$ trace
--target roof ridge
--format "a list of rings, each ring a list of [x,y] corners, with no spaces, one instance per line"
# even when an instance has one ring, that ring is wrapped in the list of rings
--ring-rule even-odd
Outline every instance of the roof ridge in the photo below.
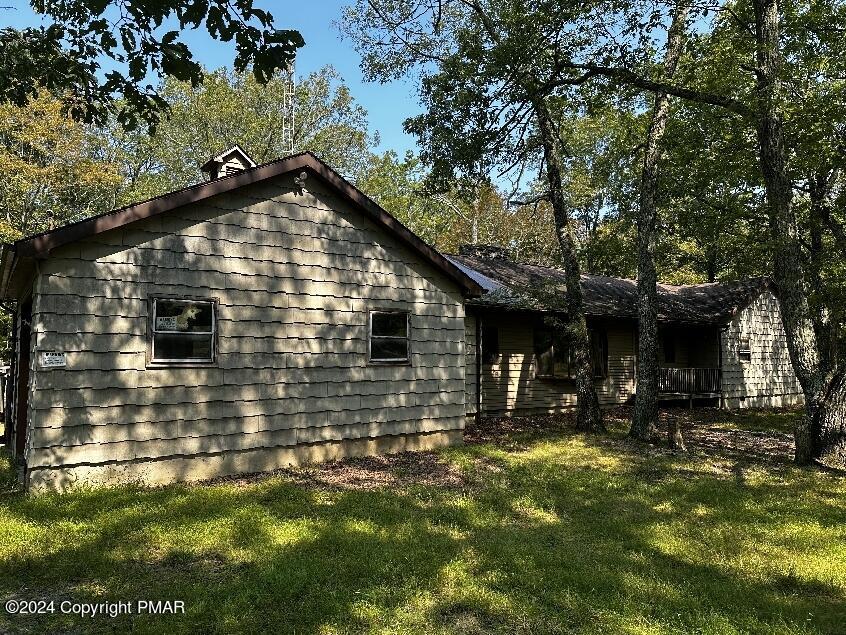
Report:
[[[307,170],[319,178],[344,200],[423,257],[455,283],[466,293],[474,296],[482,293],[482,287],[467,274],[426,242],[313,153],[306,151],[277,159],[216,179],[199,183],[119,208],[16,241],[0,258],[0,280],[5,280],[5,271],[20,259],[32,259],[43,257],[58,247],[107,231],[112,230],[232,191],[300,170]],[[6,293],[5,285],[0,291],[0,298]]]
[[[202,181],[140,200],[90,216],[85,217],[38,233],[22,237],[13,242],[16,244],[33,240],[51,233],[114,214],[119,213],[134,207],[143,205],[184,192],[207,185],[210,181]],[[251,167],[213,180],[217,182],[221,182],[238,176],[242,174],[252,172],[272,164],[305,155],[309,155],[324,164],[318,157],[309,151],[305,151],[284,156]]]
[[[669,290],[679,290],[684,289],[710,287],[722,285],[729,285],[737,283],[745,283],[755,281],[769,281],[769,277],[765,275],[759,275],[732,280],[685,284],[678,285],[658,281],[658,285]],[[537,268],[550,270],[566,274],[566,271],[560,267],[539,264],[512,259],[508,261],[502,261],[506,264],[516,265],[524,267],[528,266]],[[581,272],[580,276],[587,278],[602,278],[633,283],[637,282],[637,278],[631,278],[601,274],[597,274],[585,272]],[[487,259],[474,255],[466,255],[445,253],[444,255],[451,257],[475,259],[487,263],[496,263],[501,261],[494,259]]]

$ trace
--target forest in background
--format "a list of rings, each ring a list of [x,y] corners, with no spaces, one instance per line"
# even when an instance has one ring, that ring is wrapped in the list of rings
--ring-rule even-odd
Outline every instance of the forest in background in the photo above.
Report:
[[[116,120],[102,126],[81,123],[68,115],[60,97],[43,90],[26,105],[0,104],[0,239],[7,242],[202,181],[199,165],[214,154],[238,142],[260,163],[286,155],[288,146],[282,131],[284,76],[280,74],[263,87],[248,73],[219,69],[208,74],[200,87],[168,78],[161,87],[170,111],[152,133],[146,127],[126,132]],[[542,185],[524,178],[517,189],[506,179],[457,180],[448,187],[433,187],[426,164],[415,153],[378,152],[378,122],[371,122],[334,67],[328,66],[299,79],[295,89],[294,149],[313,151],[435,248],[454,253],[460,245],[478,243],[506,247],[515,259],[554,266],[561,264],[548,201],[537,195]],[[737,130],[725,132],[703,108],[678,103],[673,116],[662,177],[660,238],[657,263],[660,281],[670,284],[691,284],[767,274],[771,268],[762,225],[766,219],[763,194],[748,136]],[[604,104],[578,115],[569,114],[563,127],[568,151],[564,184],[576,227],[580,259],[584,272],[631,278],[636,277],[635,218],[639,172],[648,108],[645,100],[634,97],[615,104]],[[832,262],[823,275],[826,293],[843,297],[843,262]]]

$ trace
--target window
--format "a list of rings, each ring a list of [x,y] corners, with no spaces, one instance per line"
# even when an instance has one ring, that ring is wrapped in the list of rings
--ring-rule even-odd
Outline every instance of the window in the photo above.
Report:
[[[535,348],[535,368],[537,377],[568,379],[574,378],[576,372],[575,363],[570,346],[560,331],[541,328],[535,330],[534,336]],[[599,378],[607,377],[608,371],[608,354],[607,335],[604,330],[590,329],[590,351],[594,377]]]
[[[492,364],[497,361],[500,355],[499,340],[499,335],[498,328],[494,326],[490,326],[483,324],[481,344],[482,348],[482,364]]]
[[[152,300],[152,332],[151,359],[154,363],[213,362],[215,351],[215,333],[216,329],[215,310],[215,303],[211,301],[175,300],[157,298]]]
[[[591,356],[594,378],[604,378],[608,376],[608,347],[607,334],[604,330],[592,329],[590,332]]]
[[[675,334],[672,332],[664,332],[661,336],[663,354],[665,363],[676,363],[676,357]]]
[[[568,344],[559,331],[555,331],[545,328],[537,328],[534,333],[535,363],[535,373],[537,377],[558,378],[571,378],[570,352]]]
[[[743,336],[739,338],[738,353],[738,357],[740,361],[745,362],[751,362],[751,353],[750,338],[747,336]]]
[[[369,345],[369,358],[370,362],[393,363],[407,362],[409,358],[409,316],[408,312],[390,311],[371,311],[369,315],[370,330]]]

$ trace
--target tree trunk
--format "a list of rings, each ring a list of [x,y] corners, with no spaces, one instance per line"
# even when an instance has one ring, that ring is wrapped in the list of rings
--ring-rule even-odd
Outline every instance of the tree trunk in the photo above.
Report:
[[[809,277],[811,288],[821,289],[823,282],[820,272],[823,267],[824,247],[823,235],[824,221],[832,187],[832,171],[823,169],[808,178],[809,190],[809,254],[808,261]],[[827,308],[818,301],[814,303],[812,316],[817,343],[817,347],[821,368],[823,372],[834,367],[835,360],[834,347],[835,343],[834,328]]]
[[[841,369],[838,373],[834,373],[832,378],[827,382],[824,394],[818,399],[818,406],[815,412],[816,418],[811,425],[813,443],[812,454],[814,458],[832,466],[843,467],[846,463],[846,370]]]
[[[584,431],[598,432],[605,430],[594,382],[590,351],[590,340],[583,307],[583,297],[580,281],[580,269],[577,254],[575,236],[566,205],[562,184],[563,167],[560,154],[558,134],[546,103],[542,97],[535,97],[532,101],[543,144],[550,199],[565,271],[566,287],[566,327],[576,372],[577,404],[577,428]]]
[[[802,387],[806,402],[806,414],[797,425],[795,431],[796,448],[795,461],[800,464],[807,464],[820,457],[843,458],[842,447],[844,436],[843,415],[846,411],[846,390],[843,386],[842,374],[827,373],[821,362],[803,265],[797,218],[792,203],[792,184],[789,178],[783,134],[780,101],[785,98],[781,82],[780,23],[778,0],[753,0],[756,21],[757,101],[758,111],[757,130],[761,168],[767,196],[773,245],[774,280],[777,285],[781,315],[792,365]]]
[[[638,236],[638,337],[637,382],[634,414],[629,435],[643,441],[648,441],[656,434],[658,417],[658,317],[657,278],[655,264],[655,253],[657,245],[657,206],[656,202],[661,151],[661,141],[665,133],[669,111],[669,97],[664,93],[656,93],[652,115],[645,148],[640,187],[639,213],[637,222]],[[667,48],[664,63],[664,76],[669,79],[674,74],[682,48],[688,9],[686,4],[676,10],[668,35]]]

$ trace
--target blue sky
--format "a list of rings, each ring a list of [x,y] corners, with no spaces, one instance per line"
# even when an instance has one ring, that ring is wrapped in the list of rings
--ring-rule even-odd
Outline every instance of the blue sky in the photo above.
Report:
[[[313,0],[306,2],[255,0],[255,6],[273,12],[277,28],[293,28],[301,32],[307,44],[299,52],[296,63],[298,74],[306,74],[328,64],[333,65],[343,76],[355,98],[368,110],[371,129],[379,132],[381,139],[380,150],[394,149],[401,154],[407,149],[415,149],[415,139],[402,131],[402,120],[419,112],[413,84],[406,82],[396,82],[384,85],[363,82],[359,66],[360,59],[349,40],[342,40],[338,29],[333,23],[339,19],[345,2],[334,0]],[[184,34],[184,38],[199,61],[209,68],[231,65],[234,54],[232,45],[215,41],[202,29]],[[34,13],[26,0],[5,0],[0,9],[0,26],[22,27],[40,24],[41,17]]]

